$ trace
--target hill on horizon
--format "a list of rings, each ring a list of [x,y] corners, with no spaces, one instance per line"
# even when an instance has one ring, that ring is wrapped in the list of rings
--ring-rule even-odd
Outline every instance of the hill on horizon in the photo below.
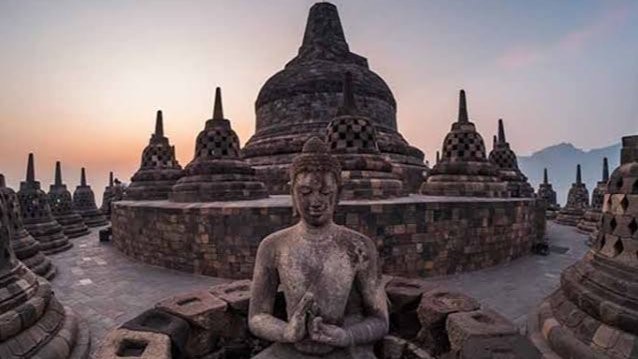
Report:
[[[557,198],[562,207],[566,202],[567,194],[576,177],[576,166],[580,163],[582,171],[582,179],[586,184],[589,191],[591,201],[591,192],[602,178],[602,165],[604,156],[608,158],[610,174],[619,164],[621,144],[617,143],[609,146],[585,151],[574,146],[570,143],[560,143],[537,151],[528,156],[518,156],[519,167],[528,178],[536,191],[543,178],[543,168],[547,167],[549,180],[557,194]]]

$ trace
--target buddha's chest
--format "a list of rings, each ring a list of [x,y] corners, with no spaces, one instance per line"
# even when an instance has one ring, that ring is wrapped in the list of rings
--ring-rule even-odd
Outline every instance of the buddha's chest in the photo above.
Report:
[[[280,252],[279,261],[279,268],[284,269],[279,271],[280,280],[286,293],[286,298],[297,302],[308,290],[314,294],[317,302],[322,308],[333,308],[340,312],[347,301],[356,273],[356,265],[346,251],[333,247],[296,246]]]

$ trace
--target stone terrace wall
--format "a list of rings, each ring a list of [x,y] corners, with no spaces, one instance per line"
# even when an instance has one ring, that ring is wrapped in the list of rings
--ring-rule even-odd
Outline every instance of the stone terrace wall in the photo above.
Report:
[[[533,199],[504,199],[452,198],[413,195],[403,198],[373,201],[345,201],[340,203],[335,221],[375,238],[383,264],[383,272],[387,274],[409,276],[433,276],[475,270],[506,262],[529,253],[533,243],[543,236],[544,226],[544,209]],[[241,202],[175,203],[164,201],[124,201],[115,203],[112,220],[114,246],[127,255],[146,263],[184,271],[229,278],[251,278],[257,246],[265,236],[298,221],[293,215],[290,196],[273,196],[268,199]]]

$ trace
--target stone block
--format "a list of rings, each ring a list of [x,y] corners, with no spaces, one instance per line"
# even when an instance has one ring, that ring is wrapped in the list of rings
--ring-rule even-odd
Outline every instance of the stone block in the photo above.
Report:
[[[107,335],[102,344],[95,357],[97,359],[111,359],[133,357],[143,359],[168,359],[172,358],[171,351],[171,340],[168,335],[159,333],[136,331],[121,328],[113,331]]]
[[[459,312],[448,315],[446,322],[446,327],[452,351],[460,352],[465,342],[470,339],[485,338],[495,338],[518,334],[516,328],[506,319],[499,314],[489,309],[484,309],[468,312]]]
[[[386,292],[391,304],[390,311],[399,311],[408,306],[413,305],[421,300],[422,294],[435,288],[436,286],[421,279],[414,279],[399,277],[394,277],[385,285]]]
[[[240,280],[211,287],[209,290],[213,295],[225,301],[230,307],[243,313],[247,313],[250,299],[250,290],[251,280]]]
[[[196,325],[207,330],[218,331],[223,328],[227,305],[225,301],[216,297],[208,291],[203,290],[201,291],[191,292],[171,297],[160,302],[155,307],[183,318]]]
[[[453,313],[474,311],[480,308],[480,304],[474,299],[464,294],[451,291],[442,288],[432,290],[423,294],[417,312],[421,328],[416,339],[425,347],[435,354],[439,354],[450,350],[450,345],[446,328],[446,321],[449,315]]]
[[[468,339],[464,344],[459,355],[460,359],[492,359],[496,358],[501,359],[540,359],[542,356],[538,349],[526,338],[520,335],[512,335],[504,337],[485,337],[487,338],[476,337]]]
[[[127,329],[132,331],[161,333],[167,335],[171,341],[171,352],[174,357],[179,357],[186,351],[185,346],[190,335],[191,329],[187,321],[181,318],[158,309],[150,309],[122,325],[120,329]]]

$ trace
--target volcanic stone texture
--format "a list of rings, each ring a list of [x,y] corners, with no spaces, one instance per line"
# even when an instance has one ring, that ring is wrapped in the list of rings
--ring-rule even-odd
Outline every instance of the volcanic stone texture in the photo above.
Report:
[[[48,194],[49,202],[53,216],[60,225],[62,225],[64,233],[68,238],[75,238],[89,233],[89,229],[85,224],[81,215],[73,209],[73,199],[65,184],[62,183],[60,162],[56,162],[56,168],[55,183],[51,185]]]
[[[383,264],[383,273],[414,276],[426,276],[448,274],[485,268],[528,254],[533,243],[543,235],[544,227],[539,225],[539,221],[544,223],[544,208],[536,205],[536,199],[483,199],[447,198],[413,195],[409,197],[372,201],[342,201],[335,216],[336,221],[375,239]],[[114,246],[127,255],[146,263],[184,271],[230,278],[251,278],[257,246],[266,235],[295,223],[290,196],[274,196],[269,199],[221,203],[174,203],[167,201],[123,201],[116,203],[112,220]]]
[[[486,158],[485,144],[481,135],[477,132],[474,124],[469,121],[465,93],[462,89],[459,98],[459,112],[457,122],[453,123],[451,131],[447,135],[443,143],[441,159],[432,169],[421,186],[420,193],[425,195],[442,196],[491,197],[508,197],[507,183],[501,181],[498,168]]]
[[[158,111],[156,117],[156,122],[155,131],[151,136],[149,143],[143,150],[140,167],[131,179],[131,183],[126,190],[126,198],[132,200],[144,200],[167,199],[175,182],[182,176],[182,169],[175,156],[175,147],[171,145],[168,138],[164,136],[162,111]]]
[[[494,147],[489,155],[489,161],[495,165],[498,169],[500,179],[506,183],[509,197],[532,197],[535,192],[527,180],[527,178],[521,171],[518,166],[516,154],[511,150],[510,145],[506,140],[505,135],[503,121],[499,120],[498,138],[494,141]]]
[[[559,212],[556,218],[556,222],[564,225],[577,226],[579,222],[589,207],[589,193],[585,184],[580,180],[580,165],[577,166],[577,179],[575,183],[573,183],[568,193],[567,203]]]
[[[565,358],[592,358],[603,359],[638,358],[638,178],[638,136],[627,136],[622,139],[621,165],[611,175],[604,198],[601,226],[592,250],[581,260],[564,271],[561,277],[561,287],[542,303],[537,315],[531,315],[529,325],[532,339],[543,351]]]
[[[73,204],[72,208],[82,216],[86,225],[89,227],[99,227],[108,224],[108,220],[96,206],[94,193],[91,188],[86,182],[85,169],[82,167],[81,178],[81,183],[76,188],[73,194]]]
[[[260,91],[255,105],[256,115],[256,132],[248,141],[243,151],[248,162],[255,167],[261,180],[265,182],[271,194],[289,194],[288,179],[288,168],[294,156],[301,151],[304,143],[312,136],[322,136],[328,124],[335,116],[343,98],[341,85],[344,73],[350,72],[353,78],[357,106],[362,116],[367,117],[376,128],[378,135],[378,145],[381,152],[393,165],[393,170],[403,179],[405,191],[416,192],[422,180],[425,167],[423,163],[423,153],[415,147],[410,146],[397,130],[396,103],[391,91],[382,78],[369,69],[367,59],[349,51],[336,7],[329,3],[317,3],[310,10],[302,45],[296,57],[286,64],[285,68],[268,79]]]
[[[166,359],[180,357],[249,359],[271,344],[252,335],[248,329],[247,322],[251,281],[241,280],[167,298],[110,333],[97,354],[95,359],[108,359],[117,358],[126,354],[142,358]],[[384,276],[385,289],[389,300],[391,333],[375,344],[375,356],[382,359],[431,359],[435,357],[428,344],[415,337],[416,333],[431,332],[444,339],[447,345],[435,351],[437,358],[471,358],[540,359],[539,351],[517,333],[512,324],[491,310],[481,309],[477,301],[460,293],[450,292],[442,288],[434,289],[423,281],[398,277]],[[285,319],[285,301],[280,291],[275,300],[273,311],[276,318]],[[401,322],[405,317],[414,319],[411,323]],[[479,352],[484,355],[472,356]]]
[[[16,258],[11,248],[10,243],[13,232],[9,227],[16,227],[10,221],[15,219],[6,194],[2,191],[0,195],[0,250],[1,254],[0,261],[0,358],[39,358],[46,359],[69,358],[87,358],[90,342],[87,328],[83,325],[79,325],[78,320],[70,309],[64,307],[57,301],[47,280],[35,274]]]
[[[170,196],[170,201],[181,202],[199,202],[244,200],[264,198],[268,196],[264,183],[258,180],[252,167],[241,158],[239,138],[232,129],[229,121],[223,117],[221,98],[221,90],[217,88],[216,93],[213,118],[207,121],[204,129],[197,137],[194,159],[184,168],[184,174],[173,187]]]
[[[21,211],[21,217],[23,221],[24,227],[30,235],[34,237],[40,244],[40,248],[44,254],[52,254],[67,250],[72,247],[72,245],[63,231],[63,227],[54,219],[49,203],[48,195],[40,188],[40,182],[35,181],[33,155],[29,153],[29,160],[27,170],[27,180],[20,183],[20,189],[17,194]]]
[[[16,193],[10,188],[5,186],[4,181],[4,177],[0,174],[0,194],[5,196],[7,203],[9,220],[13,227],[13,236],[11,240],[11,246],[17,258],[25,264],[32,271],[36,274],[49,280],[55,276],[56,270],[50,259],[43,254],[40,248],[40,244],[26,231],[22,222],[20,206]]]

